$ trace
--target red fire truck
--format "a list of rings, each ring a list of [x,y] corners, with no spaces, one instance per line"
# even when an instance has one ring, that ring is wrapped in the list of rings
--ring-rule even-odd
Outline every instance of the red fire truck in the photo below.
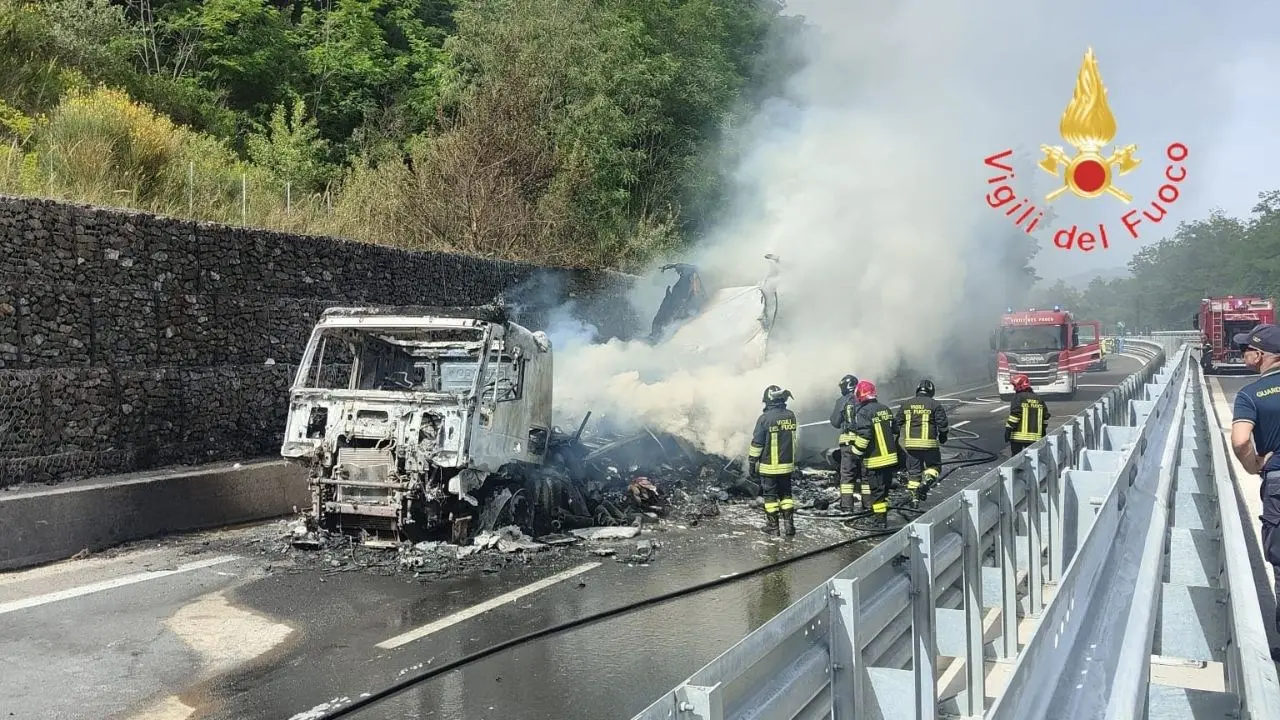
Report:
[[[1199,311],[1193,318],[1193,328],[1201,331],[1201,363],[1205,373],[1210,374],[1223,370],[1248,370],[1239,351],[1232,343],[1232,336],[1237,333],[1246,332],[1259,324],[1275,323],[1275,299],[1255,296],[1227,296],[1202,299]]]
[[[1036,393],[1074,397],[1080,373],[1102,364],[1100,323],[1096,321],[1076,321],[1070,312],[1056,306],[1051,310],[1043,310],[1009,311],[1002,316],[998,332],[993,335],[991,345],[996,354],[996,381],[1000,396],[1006,400],[1014,393],[1009,377],[1015,373],[1027,374]]]

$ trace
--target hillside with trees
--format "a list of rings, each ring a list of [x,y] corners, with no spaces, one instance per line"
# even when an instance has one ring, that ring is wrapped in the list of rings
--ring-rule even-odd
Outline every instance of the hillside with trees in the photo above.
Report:
[[[1033,291],[1033,302],[1045,307],[1057,304],[1073,309],[1080,318],[1101,320],[1109,332],[1120,321],[1129,329],[1192,330],[1191,318],[1197,311],[1201,297],[1253,294],[1280,297],[1280,191],[1262,192],[1249,218],[1231,218],[1218,211],[1206,218],[1180,224],[1172,236],[1142,248],[1129,263],[1131,277],[1111,280],[1096,279],[1082,290],[1061,282]]]
[[[804,25],[770,0],[239,0],[0,0],[0,191],[119,206],[210,220],[337,235],[412,248],[457,251],[560,264],[630,268],[694,240],[716,217],[740,125],[798,67],[786,41]]]

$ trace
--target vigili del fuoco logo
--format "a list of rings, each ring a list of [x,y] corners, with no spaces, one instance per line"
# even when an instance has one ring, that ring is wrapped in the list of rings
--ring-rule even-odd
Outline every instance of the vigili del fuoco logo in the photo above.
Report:
[[[1061,138],[1075,150],[1073,155],[1059,146],[1041,145],[1043,157],[1037,166],[1061,181],[1061,185],[1043,197],[1047,205],[1068,191],[1081,198],[1091,200],[1105,196],[1128,206],[1134,198],[1115,182],[1136,169],[1143,161],[1136,156],[1137,144],[1115,145],[1109,153],[1102,152],[1117,135],[1117,123],[1107,103],[1107,90],[1102,81],[1093,51],[1089,47],[1079,71],[1073,95],[1060,121]],[[1133,239],[1139,239],[1142,224],[1159,224],[1180,196],[1179,186],[1186,178],[1185,161],[1189,153],[1186,145],[1175,141],[1165,149],[1164,181],[1147,207],[1126,210],[1119,218],[1120,223]],[[987,203],[1013,220],[1014,225],[1030,235],[1045,215],[1032,199],[1021,198],[1010,183],[1014,178],[1014,168],[1006,162],[1014,156],[1011,148],[983,159],[986,166],[1003,173],[989,178],[987,184],[996,186],[986,196]],[[1111,248],[1107,223],[1099,223],[1095,232],[1092,227],[1082,230],[1075,224],[1057,230],[1053,236],[1054,246],[1066,250],[1076,247],[1085,252]]]

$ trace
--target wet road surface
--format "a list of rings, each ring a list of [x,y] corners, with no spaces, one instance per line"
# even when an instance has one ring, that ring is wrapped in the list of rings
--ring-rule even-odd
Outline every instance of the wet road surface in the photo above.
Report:
[[[760,511],[732,504],[699,526],[649,525],[641,537],[659,545],[651,562],[639,565],[596,556],[581,547],[545,552],[529,565],[428,582],[365,572],[282,572],[265,550],[254,550],[254,529],[237,529],[154,542],[40,569],[0,575],[0,692],[14,718],[140,718],[159,720],[317,717],[325,702],[370,693],[408,676],[527,633],[755,567],[856,535],[838,522],[797,518],[798,538],[769,540],[759,533]],[[865,541],[750,578],[515,647],[432,679],[351,716],[361,718],[466,718],[627,719],[872,546]],[[990,386],[938,397],[952,406],[953,436],[989,450],[1000,450],[1006,406]],[[1056,427],[1139,367],[1136,359],[1111,355],[1111,370],[1085,375],[1075,401],[1048,400]],[[988,470],[988,465],[953,472],[929,499],[936,503]],[[835,435],[823,417],[806,417],[805,445],[822,446]],[[637,541],[615,543],[624,556]],[[169,568],[172,574],[139,571]]]

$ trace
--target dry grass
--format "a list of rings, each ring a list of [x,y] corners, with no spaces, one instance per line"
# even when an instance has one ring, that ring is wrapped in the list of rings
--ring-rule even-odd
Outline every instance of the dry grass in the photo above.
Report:
[[[591,219],[574,215],[573,193],[587,178],[558,155],[555,144],[540,131],[539,102],[507,87],[476,91],[456,118],[439,133],[419,140],[411,154],[411,162],[362,163],[348,170],[339,185],[322,194],[298,195],[239,157],[222,142],[178,124],[108,87],[70,92],[54,110],[28,124],[29,132],[0,147],[0,193],[52,198],[301,233],[331,235],[418,250],[438,250],[564,266],[633,269],[654,253],[669,250],[675,240],[671,222],[641,222],[634,237],[604,241],[591,230]]]

